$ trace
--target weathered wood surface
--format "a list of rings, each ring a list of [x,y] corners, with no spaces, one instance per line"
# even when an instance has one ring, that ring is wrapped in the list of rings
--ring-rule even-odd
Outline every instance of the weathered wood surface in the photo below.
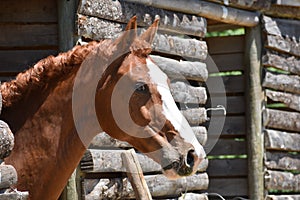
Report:
[[[0,199],[3,200],[27,200],[29,196],[29,193],[27,192],[13,191],[15,192],[8,193],[4,193],[0,194]]]
[[[263,65],[269,67],[269,66],[272,67],[290,72],[294,74],[300,75],[300,60],[298,57],[292,56],[283,55],[283,54],[275,52],[276,51],[267,51],[267,53],[263,56],[262,61],[263,61]]]
[[[223,94],[228,93],[226,94],[239,93],[244,93],[245,91],[245,77],[244,75],[241,75],[237,76],[224,76],[220,77],[220,76],[213,77],[209,77],[206,83],[206,85],[210,85],[210,94]],[[225,92],[220,86],[215,83],[217,83],[216,79],[222,79],[225,87]]]
[[[172,95],[175,101],[181,103],[188,103],[201,104],[205,104],[207,100],[207,96],[206,89],[205,87],[194,87],[189,84],[189,83],[181,81],[175,81],[177,82],[173,82],[170,84],[171,90]]]
[[[266,90],[265,92],[267,97],[271,99],[273,101],[277,102],[281,102],[285,104],[288,107],[297,111],[300,111],[300,95],[296,94],[286,93],[275,91],[270,90]]]
[[[132,148],[132,147],[129,143],[115,139],[111,137],[107,134],[104,132],[97,134],[93,139],[89,147],[91,149],[111,148],[121,148],[125,149],[128,148]],[[205,145],[205,144],[207,140],[207,131],[205,127],[203,126],[193,126],[192,129],[194,133],[200,144]]]
[[[270,72],[266,72],[265,77],[263,81],[263,87],[270,88],[276,90],[284,91],[293,93],[300,94],[300,76],[294,75],[276,74]]]
[[[0,21],[1,23],[12,22],[23,22],[28,23],[32,22],[47,23],[56,23],[57,21],[57,6],[56,1],[48,1],[30,0],[26,1],[18,0],[16,1],[1,1],[0,8],[1,11],[0,16]]]
[[[158,8],[171,10],[185,13],[192,14],[215,20],[220,21],[227,23],[235,24],[243,26],[252,27],[258,24],[259,21],[257,13],[246,11],[224,6],[217,4],[204,1],[188,0],[190,1],[170,0],[166,0],[162,1],[158,0],[125,0],[128,2],[140,3],[148,6],[152,6]]]
[[[214,147],[209,154],[214,156],[217,155],[242,155],[247,154],[247,149],[246,151],[247,145],[245,141],[237,141],[233,139],[219,139],[215,146]]]
[[[92,17],[96,17],[112,21],[121,22],[126,24],[133,15],[137,16],[137,20],[138,26],[148,26],[152,24],[155,18],[160,18],[159,29],[180,34],[194,35],[200,37],[204,37],[206,33],[206,19],[204,18],[161,9],[143,5],[144,4],[137,4],[124,1],[120,1],[104,0],[100,2],[95,0],[83,0],[79,6],[78,13],[84,15]]]
[[[208,120],[207,116],[207,112],[205,108],[190,108],[192,109],[182,110],[181,111],[181,112],[186,119],[189,123],[189,124],[194,125],[198,125],[203,123],[207,121]]]
[[[121,154],[125,152],[127,150],[94,150],[90,149],[85,152],[80,164],[81,168],[82,171],[88,173],[104,173],[111,172],[109,173],[118,172],[126,172],[126,169],[122,162],[122,159]],[[161,166],[155,162],[153,160],[142,154],[137,154],[137,157],[144,173],[162,172],[161,171]],[[206,158],[200,165],[198,169],[198,171],[202,171],[201,172],[205,171],[208,165],[208,161]]]
[[[12,24],[0,24],[1,35],[0,40],[0,46],[5,47],[17,47],[15,46],[22,47],[53,46],[57,46],[58,42],[57,33],[57,25],[55,24],[16,24],[18,25]],[[13,40],[9,38],[14,38]]]
[[[263,16],[263,23],[265,32],[268,34],[280,36],[290,36],[295,37],[298,39],[300,35],[300,21],[298,20],[286,19],[272,18],[267,16]]]
[[[207,174],[208,172],[209,177],[233,177],[243,177],[247,176],[248,172],[248,165],[247,167],[248,162],[247,159],[241,159],[235,158],[237,159],[210,159],[209,161],[209,165],[207,169]]]
[[[300,195],[267,195],[265,200],[298,200],[300,199]]]
[[[1,120],[0,121],[0,159],[4,159],[5,157],[9,156],[14,146],[14,136],[9,127],[8,124]]]
[[[197,174],[184,178],[176,180],[169,180],[163,175],[155,175],[145,176],[145,179],[150,191],[152,197],[179,196],[187,191],[203,190],[207,189],[208,185],[208,177],[206,173],[201,174]],[[86,200],[107,199],[134,199],[134,193],[131,185],[127,178],[122,179],[100,179],[99,183],[95,187],[93,191],[90,194],[86,195]]]
[[[270,8],[264,12],[264,14],[276,17],[286,18],[299,19],[300,19],[300,7],[283,6],[281,5],[272,4]]]
[[[291,6],[300,7],[300,2],[297,0],[276,0],[272,3],[279,5],[287,6]]]
[[[300,134],[296,133],[290,133],[273,130],[267,129],[264,132],[265,142],[265,148],[267,149],[278,150],[289,151],[293,151],[300,152]]]
[[[228,137],[232,137],[235,138],[241,136],[245,136],[246,134],[246,121],[245,116],[226,116],[225,122],[221,135],[228,138]],[[209,124],[210,134],[217,133],[213,130],[219,125],[219,119],[220,121],[222,117],[216,117],[215,120],[210,121]]]
[[[14,167],[10,165],[0,165],[0,189],[6,189],[13,185],[17,183],[17,178],[18,180],[17,173]]]
[[[265,186],[267,190],[281,190],[279,191],[286,190],[295,192],[299,192],[300,190],[300,174],[296,175],[289,172],[276,171],[268,170],[265,174]]]
[[[183,194],[182,195],[182,196],[178,198],[178,200],[209,200],[208,196],[205,194],[189,193],[185,193]],[[177,200],[177,197],[176,199]]]
[[[214,73],[232,71],[244,71],[244,53],[238,52],[239,53],[221,54],[210,54],[211,57],[217,67],[217,71],[216,69],[211,67],[208,64],[208,69],[209,73]],[[209,52],[210,50],[210,46],[208,46]]]
[[[291,54],[291,55],[300,56],[300,45],[298,41],[293,37],[294,38],[287,37],[283,38],[282,36],[271,35],[267,35],[266,38],[265,45],[268,49],[269,48],[279,51]]]
[[[17,73],[23,71],[29,67],[27,66],[31,66],[36,62],[48,56],[49,55],[56,55],[58,51],[54,50],[0,50],[0,61],[1,59],[0,67],[1,71],[0,73]]]
[[[239,53],[244,53],[245,49],[245,36],[243,35],[239,35],[237,36],[231,36],[217,37],[213,37],[205,38],[206,43],[207,41],[208,50],[210,55],[226,54]]]
[[[232,199],[232,197],[243,196],[247,196],[249,195],[248,190],[247,178],[235,178],[228,177],[224,177],[220,178],[210,178],[209,183],[208,193],[216,193],[221,195],[224,197],[230,197],[225,199]]]
[[[226,107],[226,113],[229,114],[244,114],[245,112],[245,97],[243,96],[230,96],[226,97],[227,104]],[[221,95],[221,97],[217,96],[213,96],[207,101],[210,102],[213,100],[215,105],[223,105],[224,107],[224,99]],[[217,111],[208,111],[214,113],[215,115],[219,115],[223,116],[224,114],[225,113],[221,110]]]
[[[141,200],[152,200],[152,198],[144,177],[143,172],[139,163],[139,161],[135,152],[132,148],[122,153],[121,156],[126,169],[126,173],[128,178],[129,179],[135,194],[136,199]]]
[[[296,154],[286,153],[275,151],[266,151],[265,156],[265,166],[269,169],[273,169],[289,171],[295,171],[300,172],[300,154]],[[211,165],[211,160],[210,163]]]
[[[156,35],[152,44],[152,49],[157,52],[170,54],[177,55],[184,57],[205,60],[207,53],[207,49],[206,42],[193,39],[187,39],[181,38],[174,36],[160,34],[156,34]],[[78,34],[87,38],[95,40],[99,40],[109,38],[114,38],[124,30],[126,24],[121,24],[114,22],[106,20],[93,17],[78,15]]]
[[[283,130],[299,132],[300,130],[300,113],[296,112],[292,112],[276,110],[272,109],[265,109],[263,115],[263,121],[265,126],[271,128],[279,129]]]
[[[222,0],[210,0],[208,1],[219,3],[228,6],[228,5],[232,7],[242,8],[248,10],[246,9],[255,10],[264,10],[269,8],[271,4],[271,0],[265,0],[261,1],[253,0],[230,0],[226,1]]]
[[[208,77],[208,73],[207,68],[205,63],[201,62],[200,62],[178,61],[173,59],[163,57],[154,55],[149,56],[154,60],[154,61],[161,69],[163,71],[168,75],[168,77],[176,79],[183,79],[185,78],[189,80],[193,80],[201,82],[205,82],[206,81]]]

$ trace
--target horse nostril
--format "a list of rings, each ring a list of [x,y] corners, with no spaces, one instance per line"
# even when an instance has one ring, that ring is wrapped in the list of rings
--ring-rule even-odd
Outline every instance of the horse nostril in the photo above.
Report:
[[[186,160],[186,163],[188,167],[192,168],[194,165],[194,150],[192,150],[188,151],[188,152]]]

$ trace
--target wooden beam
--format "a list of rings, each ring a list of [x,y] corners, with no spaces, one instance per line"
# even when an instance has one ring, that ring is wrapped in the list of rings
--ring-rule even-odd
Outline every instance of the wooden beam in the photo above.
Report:
[[[81,160],[80,165],[82,171],[86,173],[115,173],[126,172],[126,168],[122,163],[122,159],[121,155],[127,150],[104,150],[88,149]],[[161,172],[161,166],[146,156],[138,152],[137,157],[139,162],[144,173],[148,173]],[[208,161],[206,158],[200,165],[198,169],[199,173],[205,171],[208,165]]]
[[[271,128],[284,130],[298,132],[300,129],[300,125],[299,121],[300,117],[300,113],[298,112],[291,112],[278,110],[272,109],[265,109],[263,115],[263,121],[265,126]]]
[[[76,38],[75,37],[75,18],[77,7],[78,1],[76,0],[57,0],[58,16],[58,41],[59,51],[64,52],[69,50],[74,46]]]
[[[144,177],[148,186],[151,194],[153,198],[164,197],[169,196],[178,197],[182,194],[189,191],[193,191],[206,190],[208,186],[208,181],[209,181],[208,177],[206,173],[198,174],[175,180],[170,180],[165,177],[165,175],[149,175]],[[132,186],[131,185],[127,178],[118,178],[118,180],[114,179],[100,179],[99,183],[95,187],[95,188],[91,193],[86,196],[86,199],[133,199],[135,198]]]
[[[296,200],[300,199],[300,195],[267,195],[265,200],[288,200],[286,199],[292,200]]]
[[[0,159],[3,159],[9,156],[14,146],[14,136],[9,127],[8,124],[1,120],[0,121],[0,155]]]
[[[265,0],[261,1],[253,0],[227,0],[229,1],[221,0],[207,0],[213,2],[214,2],[228,6],[240,8],[248,10],[266,10],[269,8],[271,4],[271,0]]]
[[[267,67],[272,67],[290,72],[294,74],[300,75],[300,59],[297,57],[283,54],[278,52],[272,51],[267,50],[266,54],[263,57],[263,65]]]
[[[252,28],[247,28],[245,37],[246,37],[245,55],[246,71],[246,94],[248,95],[246,98],[247,108],[246,112],[247,126],[247,130],[248,160],[249,158],[248,168],[249,174],[248,172],[249,195],[250,199],[264,199],[264,193],[263,170],[263,146],[262,125],[261,120],[262,122],[261,112],[262,114],[262,107],[263,94],[261,84],[261,53],[262,49],[261,42],[261,31],[259,26]]]
[[[203,123],[207,121],[208,120],[207,115],[206,109],[204,108],[190,108],[192,109],[182,110],[181,111],[181,112],[186,119],[189,123],[189,124],[194,125],[198,125]]]
[[[274,4],[287,6],[291,6],[300,7],[300,2],[297,0],[275,0]]]
[[[171,82],[170,86],[172,95],[175,101],[181,103],[185,103],[202,104],[202,105],[206,103],[207,99],[206,87],[195,87],[190,85],[189,83],[181,81],[174,81],[176,82]]]
[[[137,16],[137,20],[138,26],[148,26],[152,24],[155,18],[160,18],[159,30],[180,34],[192,35],[200,37],[204,37],[206,33],[206,19],[201,17],[193,16],[188,14],[184,14],[156,8],[134,3],[123,1],[102,0],[101,2],[94,0],[86,0],[81,2],[79,6],[78,13],[82,15],[99,18],[122,23],[126,24],[133,15]]]
[[[287,190],[293,192],[299,192],[300,190],[299,184],[300,182],[300,174],[296,175],[289,172],[276,171],[268,170],[265,174],[265,185],[267,190],[277,190],[282,191]]]
[[[300,77],[296,75],[295,75],[275,74],[270,72],[266,72],[264,80],[262,85],[266,88],[271,88],[271,89],[283,91],[298,94],[300,94]]]
[[[276,17],[286,18],[299,19],[300,19],[300,7],[283,6],[281,5],[272,4],[270,8],[270,9],[264,11],[264,14]]]
[[[12,165],[0,165],[0,189],[5,189],[9,188],[13,185],[17,183],[17,179],[18,179],[17,173],[15,169]]]
[[[179,200],[209,200],[207,194],[190,193],[189,193],[186,193],[182,194],[182,196],[177,199]]]
[[[27,200],[29,197],[29,193],[27,192],[13,191],[15,192],[8,193],[4,193],[0,194],[0,199],[3,200]]]
[[[292,38],[288,37],[283,38],[282,36],[272,35],[267,35],[266,37],[265,46],[268,48],[273,49],[278,51],[287,53],[291,55],[300,56],[300,46],[298,41],[293,36]]]
[[[279,131],[267,129],[264,132],[265,144],[265,148],[268,149],[272,150],[291,151],[300,152],[300,134],[296,133],[290,133]]]
[[[152,6],[158,8],[170,10],[185,13],[192,14],[215,20],[220,21],[227,23],[235,24],[243,26],[252,27],[258,24],[259,21],[258,14],[254,12],[246,11],[233,8],[224,6],[217,4],[204,1],[190,0],[186,1],[174,0],[163,0],[165,1],[157,0],[125,0],[128,2],[140,3],[148,6]]]
[[[269,151],[266,151],[265,156],[265,166],[269,169],[281,170],[288,171],[296,171],[300,172],[300,154],[292,154],[288,152]]]
[[[273,101],[277,102],[281,102],[285,104],[288,107],[297,111],[300,111],[300,95],[296,94],[286,93],[275,91],[270,90],[266,90],[266,96],[272,100]]]
[[[206,64],[203,62],[178,61],[173,59],[172,59],[154,55],[149,56],[154,60],[154,61],[161,69],[163,71],[167,74],[169,78],[178,79],[184,79],[193,80],[201,82],[205,82],[206,81],[208,77],[208,73]]]
[[[152,198],[148,187],[144,178],[143,172],[139,163],[139,161],[135,152],[132,148],[122,153],[121,156],[126,169],[126,173],[131,184],[135,194],[135,198],[139,200],[152,200]]]

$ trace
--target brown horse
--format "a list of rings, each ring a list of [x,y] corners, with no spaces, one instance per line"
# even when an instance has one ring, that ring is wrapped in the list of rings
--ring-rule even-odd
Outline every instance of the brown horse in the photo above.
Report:
[[[77,46],[68,52],[62,53],[55,57],[50,56],[40,61],[28,70],[18,75],[15,80],[1,84],[1,91],[3,98],[3,109],[1,118],[7,122],[15,134],[15,146],[11,155],[4,161],[14,166],[18,173],[19,179],[16,187],[20,190],[27,190],[30,194],[30,199],[38,200],[57,199],[64,187],[69,177],[78,164],[88,144],[94,136],[102,130],[115,138],[126,141],[161,165],[166,176],[172,179],[193,174],[201,161],[205,156],[204,150],[195,137],[191,128],[178,110],[169,90],[167,77],[157,66],[148,55],[151,51],[150,45],[156,32],[158,24],[158,20],[140,36],[136,36],[136,19],[134,16],[128,24],[124,33],[116,40],[106,40],[99,42],[92,42],[84,46]]]

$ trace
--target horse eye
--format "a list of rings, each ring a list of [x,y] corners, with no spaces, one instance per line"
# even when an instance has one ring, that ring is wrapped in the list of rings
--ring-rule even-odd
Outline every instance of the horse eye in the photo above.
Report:
[[[147,92],[148,91],[148,87],[145,83],[141,82],[137,82],[139,83],[136,83],[135,88],[136,91],[141,92]]]

